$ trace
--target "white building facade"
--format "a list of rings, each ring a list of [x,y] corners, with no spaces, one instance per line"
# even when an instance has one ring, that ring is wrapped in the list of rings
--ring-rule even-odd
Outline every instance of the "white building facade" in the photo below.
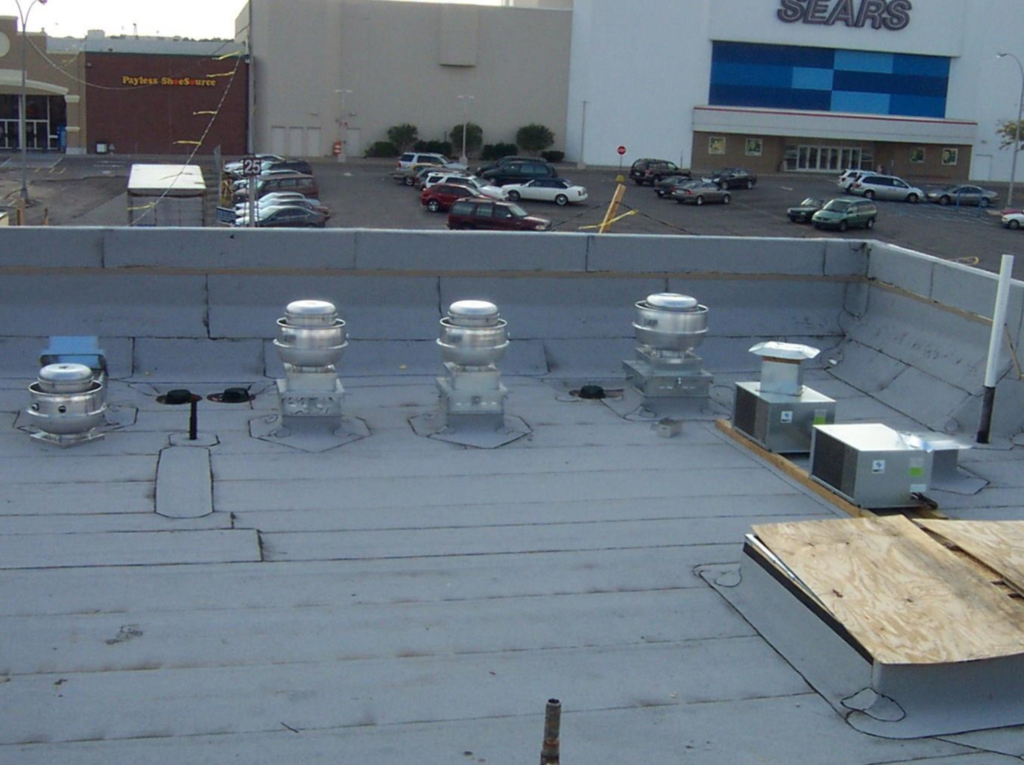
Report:
[[[910,176],[1001,181],[1010,179],[1013,147],[1002,148],[997,126],[1018,117],[1024,74],[1013,57],[996,58],[999,52],[1024,58],[1024,11],[1016,0],[629,0],[574,0],[566,142],[567,158],[609,166],[620,162],[619,147],[627,148],[623,161],[656,156],[699,169],[740,164],[759,171],[830,172],[848,167],[881,168]]]

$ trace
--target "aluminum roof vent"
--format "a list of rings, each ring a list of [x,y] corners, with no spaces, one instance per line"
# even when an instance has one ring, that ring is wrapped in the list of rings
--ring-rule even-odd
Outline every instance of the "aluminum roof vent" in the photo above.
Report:
[[[821,353],[819,349],[805,345],[774,341],[760,342],[749,349],[751,353],[762,357],[760,389],[764,393],[776,393],[796,396],[800,394],[803,388],[803,373],[802,362],[816,358]]]
[[[274,344],[283,363],[299,367],[328,368],[339,360],[347,343],[345,322],[338,317],[335,306],[330,302],[315,300],[298,300],[287,305],[285,316],[277,320],[278,330]]]
[[[506,321],[501,318],[496,304],[483,300],[461,300],[451,304],[445,317],[440,320],[440,330],[437,342],[446,372],[444,376],[436,378],[440,406],[437,411],[414,417],[410,421],[417,435],[480,448],[496,448],[515,440],[530,432],[529,427],[520,418],[505,414],[504,405],[509,392],[501,381],[501,374],[497,364],[504,356],[509,346]]]
[[[644,300],[636,303],[636,313],[633,325],[638,341],[651,348],[659,351],[682,352],[699,347],[707,331],[707,307],[699,304],[695,298],[675,293],[659,293],[650,295]]]
[[[440,320],[441,328],[438,343],[443,361],[462,367],[491,367],[502,359],[509,345],[506,329],[507,322],[500,318],[498,308],[493,303],[477,300],[464,300],[453,303],[449,309],[448,316]]]
[[[44,366],[39,373],[37,381],[29,385],[31,404],[26,411],[32,426],[41,432],[33,434],[33,438],[64,446],[70,446],[103,437],[94,430],[104,423],[106,410],[104,385],[94,377],[93,370],[83,364],[71,363],[59,363]]]
[[[635,304],[635,317],[632,325],[639,343],[634,359],[623,361],[628,386],[642,396],[642,415],[663,418],[704,413],[704,400],[708,399],[713,376],[702,368],[702,359],[693,352],[702,342],[708,329],[708,308],[691,296],[674,293],[656,293]]]

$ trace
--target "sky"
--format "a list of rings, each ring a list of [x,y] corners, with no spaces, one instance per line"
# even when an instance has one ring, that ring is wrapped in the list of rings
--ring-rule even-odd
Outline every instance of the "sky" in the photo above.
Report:
[[[113,0],[46,0],[45,4],[31,0],[17,0],[23,10],[31,8],[28,19],[28,29],[34,32],[44,28],[49,35],[57,37],[84,37],[88,29],[101,29],[109,35],[178,36],[195,38],[233,38],[235,20],[247,0]],[[16,0],[0,0],[0,16],[20,16]],[[498,4],[498,0],[460,0],[485,5]],[[406,0],[442,2],[447,0]]]

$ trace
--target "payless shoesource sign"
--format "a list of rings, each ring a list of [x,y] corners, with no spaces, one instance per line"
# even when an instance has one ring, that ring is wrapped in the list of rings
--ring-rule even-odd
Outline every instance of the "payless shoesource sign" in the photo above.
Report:
[[[854,28],[863,28],[867,27],[877,30],[899,31],[906,28],[910,22],[913,6],[911,0],[780,0],[780,6],[776,16],[785,23],[800,23],[826,26],[843,25]]]
[[[175,77],[152,77],[134,76],[122,75],[122,85],[139,87],[148,86],[196,87],[214,87],[218,84],[215,79],[205,78]]]

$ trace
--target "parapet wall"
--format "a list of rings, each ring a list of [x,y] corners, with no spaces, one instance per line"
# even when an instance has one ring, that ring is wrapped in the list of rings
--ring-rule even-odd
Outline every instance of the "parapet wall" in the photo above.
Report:
[[[358,230],[294,231],[234,231],[226,229],[13,228],[0,231],[0,376],[32,378],[49,335],[97,334],[109,357],[112,375],[161,381],[246,380],[280,374],[270,341],[287,302],[313,297],[333,301],[348,324],[351,344],[343,363],[346,377],[437,374],[436,325],[449,303],[464,298],[489,299],[499,305],[515,342],[502,370],[508,375],[621,376],[621,361],[633,353],[633,303],[656,291],[690,293],[709,307],[709,334],[699,351],[711,372],[754,371],[758,363],[746,350],[762,338],[804,342],[821,348],[837,376],[933,428],[965,428],[981,388],[996,281],[994,275],[881,243],[846,239],[782,239],[566,234],[520,234]],[[998,400],[1007,430],[1022,428],[1020,384],[1015,371],[1002,383]],[[1009,336],[1019,346],[1024,299],[1018,282],[1011,301]]]

